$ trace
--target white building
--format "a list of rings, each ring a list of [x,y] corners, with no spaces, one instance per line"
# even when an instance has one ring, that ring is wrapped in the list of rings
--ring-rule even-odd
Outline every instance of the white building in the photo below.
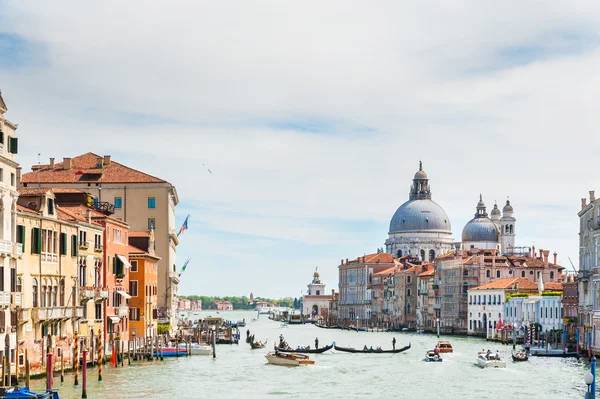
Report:
[[[541,324],[541,332],[558,329],[562,329],[563,324],[562,317],[562,307],[561,296],[537,296],[515,297],[511,298],[505,305],[504,313],[506,323],[516,323],[519,328],[524,325]]]
[[[7,108],[0,91],[0,267],[1,278],[0,285],[0,355],[8,359],[9,364],[15,364],[15,349],[17,345],[15,329],[11,329],[11,311],[16,311],[16,306],[21,306],[20,299],[17,295],[17,276],[16,269],[17,257],[22,256],[22,244],[17,243],[16,231],[17,201],[18,195],[16,187],[17,183],[17,173],[18,163],[14,160],[18,150],[18,139],[16,135],[17,125],[4,118]],[[10,348],[9,353],[4,349]],[[15,303],[17,298],[20,303]]]
[[[387,252],[399,257],[406,255],[411,255],[419,258],[424,261],[432,261],[438,256],[453,250],[453,243],[450,220],[442,207],[433,201],[427,175],[423,170],[421,162],[419,171],[415,174],[408,201],[400,206],[391,219],[388,238],[385,243]]]
[[[325,284],[321,283],[318,272],[316,270],[313,275],[313,280],[308,286],[307,295],[303,295],[303,314],[313,319],[322,318],[326,320],[330,302],[333,298],[333,294],[327,295],[325,291]]]
[[[580,220],[579,241],[579,246],[580,250],[579,254],[578,289],[579,300],[578,313],[578,318],[582,339],[582,344],[587,346],[587,332],[592,331],[592,347],[596,350],[600,349],[600,327],[600,316],[594,316],[600,309],[600,300],[598,297],[600,291],[598,285],[600,281],[600,273],[593,273],[599,265],[599,255],[598,248],[600,245],[600,199],[596,199],[594,191],[589,191],[589,204],[585,198],[581,198],[581,210],[577,213]]]
[[[468,222],[465,226],[462,233],[462,246],[464,250],[475,249],[495,249],[504,254],[511,254],[514,252],[515,240],[515,230],[516,220],[513,215],[514,211],[508,199],[502,211],[502,216],[496,204],[491,212],[491,219],[486,212],[486,206],[480,193],[480,198],[476,208],[476,212],[473,219]]]

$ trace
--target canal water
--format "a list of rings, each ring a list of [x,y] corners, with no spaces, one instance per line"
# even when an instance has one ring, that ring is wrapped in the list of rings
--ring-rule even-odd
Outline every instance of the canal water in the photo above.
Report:
[[[267,349],[253,350],[244,341],[238,345],[217,345],[217,358],[201,356],[165,360],[161,362],[143,362],[115,369],[107,364],[104,368],[103,382],[97,382],[97,368],[88,370],[88,398],[104,399],[147,398],[327,398],[466,398],[583,398],[587,389],[583,377],[589,368],[588,363],[574,359],[532,358],[527,362],[514,363],[510,357],[511,346],[489,343],[480,338],[446,337],[454,346],[454,354],[443,354],[443,363],[428,363],[423,360],[426,350],[434,348],[437,336],[411,333],[376,333],[320,329],[312,324],[284,327],[262,315],[255,321],[250,321],[257,316],[255,312],[220,312],[219,316],[234,321],[245,319],[248,327],[241,329],[242,341],[245,337],[247,328],[259,340],[268,340]],[[314,366],[291,368],[269,365],[264,356],[278,340],[280,333],[291,346],[314,346],[314,340],[318,336],[320,347],[335,341],[338,346],[361,348],[365,345],[391,350],[392,337],[396,338],[396,346],[401,347],[411,343],[411,349],[401,354],[355,354],[330,351],[323,354],[309,355],[317,362]],[[483,348],[498,352],[507,359],[507,369],[482,369],[475,365],[476,353]],[[81,398],[81,386],[73,387],[73,374],[66,374],[64,384],[60,384],[60,376],[54,377],[62,399]],[[44,380],[32,381],[32,389],[44,390]],[[215,312],[204,311],[190,318],[217,316]]]

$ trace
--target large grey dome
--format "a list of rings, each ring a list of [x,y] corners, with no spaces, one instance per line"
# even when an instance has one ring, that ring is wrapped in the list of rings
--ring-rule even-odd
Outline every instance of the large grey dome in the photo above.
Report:
[[[492,220],[486,217],[478,217],[480,218],[475,218],[468,222],[465,226],[462,233],[462,242],[498,242],[499,232],[497,227]]]
[[[389,232],[394,233],[410,231],[441,231],[451,233],[451,227],[449,219],[443,208],[430,199],[422,199],[418,200],[410,200],[406,202],[398,208],[391,220]]]

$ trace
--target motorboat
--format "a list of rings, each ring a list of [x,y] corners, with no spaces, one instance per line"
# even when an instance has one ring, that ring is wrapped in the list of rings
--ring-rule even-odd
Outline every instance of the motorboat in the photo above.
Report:
[[[193,355],[199,355],[208,356],[212,354],[212,347],[208,345],[192,344],[190,350],[190,354]]]
[[[448,341],[438,341],[438,344],[437,344],[440,351],[440,353],[453,353],[453,348],[450,342]]]
[[[30,391],[29,388],[25,387],[17,388],[19,387],[10,387],[6,388],[0,388],[0,398],[9,398],[13,399],[26,398],[49,399],[59,399],[58,391],[54,390],[47,390],[46,392],[38,394]]]
[[[169,357],[186,356],[187,354],[187,349],[184,347],[163,347],[158,351],[154,352],[153,355],[155,357]]]
[[[436,354],[434,350],[430,350],[426,352],[425,361],[432,362],[442,362],[443,360],[441,356],[437,354]]]
[[[270,364],[295,367],[296,366],[301,366],[312,365],[316,362],[310,359],[309,356],[301,354],[295,353],[285,353],[277,351],[273,351],[275,352],[270,352],[265,356]]]
[[[256,310],[258,314],[269,314],[271,313],[271,309],[268,307],[256,307],[255,310]]]
[[[477,363],[480,367],[485,368],[506,368],[506,363],[500,356],[497,352],[492,354],[489,350],[488,352],[478,352],[477,357]]]

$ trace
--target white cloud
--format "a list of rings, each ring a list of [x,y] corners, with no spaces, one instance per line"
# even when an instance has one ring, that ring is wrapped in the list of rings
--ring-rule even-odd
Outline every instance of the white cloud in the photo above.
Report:
[[[440,7],[439,2],[402,3],[330,2],[178,2],[176,7],[159,2],[127,3],[107,1],[84,5],[77,2],[44,3],[23,1],[2,5],[0,30],[43,45],[42,63],[0,69],[0,84],[9,107],[8,117],[21,124],[21,161],[25,166],[37,162],[37,153],[58,158],[88,151],[118,154],[117,160],[174,182],[183,200],[196,208],[193,218],[212,231],[283,238],[292,258],[283,262],[261,246],[245,248],[247,276],[278,275],[276,287],[271,276],[258,284],[272,295],[283,295],[305,284],[314,265],[292,260],[297,246],[331,245],[331,252],[314,255],[321,269],[334,270],[340,258],[355,257],[384,244],[386,225],[396,208],[405,200],[419,158],[430,175],[434,198],[449,214],[457,240],[481,192],[489,206],[510,196],[518,219],[519,242],[558,251],[560,260],[577,259],[578,200],[596,186],[595,163],[600,146],[596,128],[600,124],[598,84],[600,6],[595,1],[570,2],[562,1],[541,5],[507,2],[487,6],[477,2]],[[381,224],[381,232],[353,230],[331,221]],[[220,235],[210,242],[213,251],[230,251],[231,243]],[[300,281],[278,277],[292,269],[310,273]],[[194,245],[183,243],[179,254],[194,253]],[[305,133],[301,124],[320,126],[317,132]],[[204,162],[213,174],[198,168]]]

